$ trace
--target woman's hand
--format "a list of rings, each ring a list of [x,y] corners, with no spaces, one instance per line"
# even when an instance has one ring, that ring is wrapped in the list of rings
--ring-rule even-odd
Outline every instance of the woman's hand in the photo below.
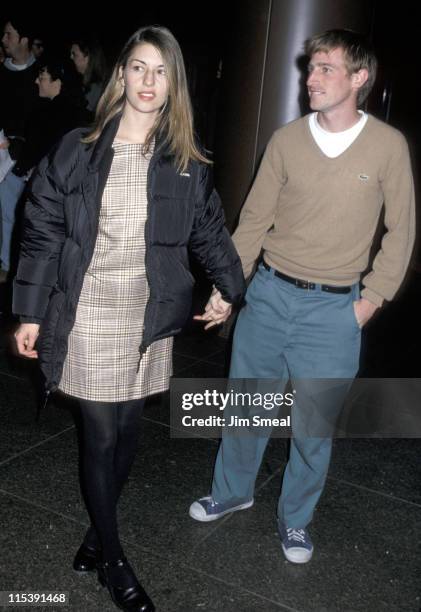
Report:
[[[229,317],[232,311],[232,305],[223,300],[219,291],[215,287],[212,292],[203,314],[194,316],[195,320],[208,322],[205,326],[205,330],[217,325],[224,323]]]
[[[8,139],[7,138],[1,142],[0,143],[0,149],[4,150],[9,148],[10,143]]]
[[[40,325],[31,323],[24,323],[20,325],[15,333],[16,344],[19,355],[29,358],[33,359],[38,357],[38,353],[34,348],[35,343],[39,334]]]

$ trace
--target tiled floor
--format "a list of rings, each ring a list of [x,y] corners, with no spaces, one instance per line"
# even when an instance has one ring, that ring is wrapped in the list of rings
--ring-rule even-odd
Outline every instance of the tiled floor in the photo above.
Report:
[[[171,437],[168,397],[152,399],[145,411],[139,453],[119,508],[121,531],[126,550],[159,611],[176,612],[214,611],[235,612],[273,611],[326,612],[417,612],[421,604],[421,445],[419,439],[369,439],[337,440],[327,485],[311,528],[316,549],[312,562],[303,567],[291,565],[282,556],[276,530],[275,509],[288,447],[284,440],[271,440],[258,479],[254,505],[251,509],[210,524],[199,524],[190,519],[187,511],[192,500],[208,491],[217,447],[216,439],[176,439]],[[0,501],[1,515],[0,590],[68,591],[71,605],[61,609],[83,612],[116,610],[93,575],[80,577],[71,570],[73,554],[83,536],[87,519],[78,488],[76,435],[70,413],[51,402],[36,422],[37,390],[34,364],[13,357],[8,347],[9,326],[3,321],[0,343]],[[391,305],[365,332],[361,374],[368,377],[419,377],[421,278],[415,276],[396,304]],[[226,340],[192,327],[175,342],[175,375],[181,377],[220,377],[227,370]]]

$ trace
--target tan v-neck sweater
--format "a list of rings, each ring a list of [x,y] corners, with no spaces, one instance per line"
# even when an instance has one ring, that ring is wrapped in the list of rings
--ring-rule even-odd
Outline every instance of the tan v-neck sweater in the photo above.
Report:
[[[385,222],[387,230],[370,272],[363,279],[363,296],[380,306],[384,299],[392,299],[403,280],[413,246],[415,229],[415,208],[413,182],[407,144],[401,133],[370,115],[364,128],[354,142],[337,158],[328,158],[317,145],[310,131],[307,116],[291,123],[275,132],[268,145],[255,181],[241,213],[239,226],[233,237],[242,261],[245,276],[249,276],[262,247],[265,260],[273,267],[291,276],[315,282],[336,285],[349,285],[359,281],[361,273],[367,268],[370,249],[381,209],[385,204]]]

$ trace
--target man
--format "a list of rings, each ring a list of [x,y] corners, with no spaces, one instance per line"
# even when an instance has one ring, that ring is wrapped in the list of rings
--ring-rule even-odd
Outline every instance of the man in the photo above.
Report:
[[[0,129],[4,130],[7,140],[2,148],[8,147],[9,154],[14,161],[18,161],[25,141],[25,123],[31,112],[39,103],[38,91],[35,81],[38,75],[38,67],[31,51],[32,42],[29,24],[24,20],[14,16],[6,23],[1,41],[8,57],[0,68]],[[11,240],[15,218],[16,206],[25,184],[24,177],[20,175],[16,166],[15,170],[10,171],[0,185],[0,200],[2,229],[0,257],[2,270],[7,272],[10,266],[11,248]]]
[[[34,56],[36,60],[40,60],[40,59],[43,54],[45,49],[43,39],[39,38],[34,38],[31,49]]]
[[[328,472],[332,443],[331,436],[316,437],[317,424],[326,409],[326,394],[318,394],[317,379],[352,379],[358,371],[361,329],[386,300],[391,300],[400,286],[407,268],[414,240],[414,193],[407,144],[399,132],[358,109],[370,91],[376,76],[376,59],[368,43],[362,36],[347,30],[330,30],[307,41],[306,51],[310,59],[307,85],[312,113],[277,130],[268,144],[259,172],[243,209],[234,240],[242,261],[245,277],[249,276],[263,247],[263,260],[247,291],[246,305],[240,313],[235,332],[230,375],[232,379],[291,379],[301,390],[301,398],[293,408],[293,436],[277,511],[279,531],[283,551],[289,562],[304,563],[311,559],[313,548],[308,529]],[[194,502],[189,514],[198,521],[210,521],[252,505],[255,480],[269,436],[230,435],[224,430],[216,462],[211,495]],[[362,278],[363,290],[359,293],[360,275],[368,266],[370,248],[383,204],[385,208],[385,234],[370,271]],[[215,292],[204,317],[209,326],[217,321],[226,305]],[[342,406],[339,400],[327,419],[334,423]]]

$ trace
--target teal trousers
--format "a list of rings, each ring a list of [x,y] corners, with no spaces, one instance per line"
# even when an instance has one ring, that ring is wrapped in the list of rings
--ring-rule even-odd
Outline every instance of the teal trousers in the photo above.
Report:
[[[297,394],[292,409],[292,435],[289,459],[285,469],[278,507],[278,519],[288,527],[303,528],[309,523],[324,486],[329,467],[332,445],[331,433],[349,387],[358,370],[361,334],[354,312],[353,302],[359,299],[359,285],[354,285],[349,293],[341,294],[324,292],[319,284],[312,290],[299,288],[275,276],[272,269],[268,270],[260,265],[247,291],[246,304],[239,315],[235,329],[230,374],[230,379],[239,384],[238,379],[278,380],[278,392],[289,378]],[[212,487],[212,496],[217,502],[238,504],[253,498],[256,478],[271,431],[270,427],[248,435],[224,428],[215,466]]]

